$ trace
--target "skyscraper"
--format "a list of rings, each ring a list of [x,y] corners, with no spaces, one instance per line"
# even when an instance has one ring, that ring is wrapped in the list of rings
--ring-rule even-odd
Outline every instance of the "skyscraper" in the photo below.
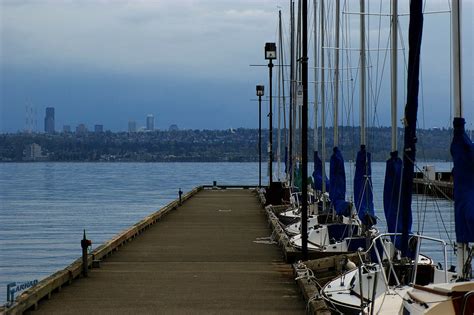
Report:
[[[55,111],[54,107],[47,107],[46,110],[46,115],[44,121],[44,131],[47,133],[54,133],[55,131]]]
[[[154,129],[154,116],[152,114],[148,114],[150,115],[147,115],[146,122],[146,130],[149,131],[153,131]]]
[[[128,131],[129,133],[133,133],[137,131],[136,121],[132,120],[129,120],[128,125]]]
[[[102,133],[103,131],[103,125],[101,124],[96,124],[94,127],[94,132],[97,133]]]
[[[80,124],[76,127],[76,134],[84,134],[88,132],[87,127],[86,128],[85,124],[82,123]]]

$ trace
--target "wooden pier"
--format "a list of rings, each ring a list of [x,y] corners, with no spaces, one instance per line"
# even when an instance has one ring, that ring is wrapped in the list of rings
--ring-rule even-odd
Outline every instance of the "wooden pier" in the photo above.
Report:
[[[413,193],[431,196],[438,198],[441,198],[450,200],[454,200],[454,188],[452,174],[449,172],[434,172],[432,178],[428,178],[423,172],[416,172],[413,181]]]
[[[272,233],[267,222],[265,212],[254,191],[247,189],[216,189],[200,187],[183,196],[183,206],[175,201],[143,220],[92,252],[89,258],[89,265],[100,260],[100,268],[91,269],[87,278],[80,276],[81,260],[76,262],[41,282],[18,297],[11,308],[2,310],[8,314],[26,313],[37,314],[65,313],[74,314],[131,313],[135,314],[154,313],[238,313],[305,314],[306,304],[295,281],[292,267],[285,262],[279,248],[267,239]]]

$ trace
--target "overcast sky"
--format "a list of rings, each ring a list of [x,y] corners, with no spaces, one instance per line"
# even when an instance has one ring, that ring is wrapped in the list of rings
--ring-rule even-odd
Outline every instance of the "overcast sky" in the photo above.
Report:
[[[263,64],[263,44],[268,41],[276,41],[278,10],[282,8],[286,42],[288,31],[288,1],[272,0],[249,1],[199,0],[124,1],[102,0],[75,1],[71,0],[0,0],[0,132],[13,132],[25,128],[25,107],[29,105],[37,109],[38,131],[43,130],[44,108],[50,106],[56,107],[56,129],[60,131],[65,123],[73,127],[84,122],[91,130],[94,124],[104,124],[104,129],[126,130],[128,121],[135,120],[139,126],[144,125],[146,114],[155,114],[157,128],[164,129],[175,123],[181,128],[216,129],[258,126],[257,103],[253,101],[256,83],[267,84],[267,69],[263,67],[249,67],[250,64]],[[420,111],[420,121],[424,127],[445,127],[450,125],[449,52],[449,14],[425,15],[425,28],[423,42],[423,105]],[[464,67],[464,103],[468,127],[474,123],[472,29],[473,5],[471,1],[464,0],[463,23]],[[374,125],[389,125],[388,58],[386,68],[379,84],[371,83],[380,90],[376,112],[371,119]],[[389,19],[370,17],[369,47],[377,46],[377,39],[381,29],[382,45],[385,48]],[[348,36],[352,46],[356,47],[358,39],[358,17],[344,14],[352,28]],[[425,11],[450,9],[448,0],[429,0]],[[403,51],[400,51],[400,88],[399,113],[403,112]],[[375,53],[371,53],[371,69],[380,69],[385,53],[379,53],[378,64]],[[354,104],[346,106],[344,121],[357,121],[357,116],[349,117],[350,106],[357,112],[357,88]],[[401,36],[407,41],[406,26],[409,18],[400,16]],[[348,10],[357,11],[359,0],[350,0]],[[370,12],[379,12],[378,1],[371,1]],[[400,0],[400,13],[406,13],[408,8],[406,1]],[[388,1],[383,1],[382,12],[389,12]],[[353,66],[357,66],[357,58],[353,58]]]

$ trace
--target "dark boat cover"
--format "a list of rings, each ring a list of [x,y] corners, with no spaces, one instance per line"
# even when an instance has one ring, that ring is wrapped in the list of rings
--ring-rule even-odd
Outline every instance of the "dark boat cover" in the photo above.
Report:
[[[365,145],[361,145],[360,150],[357,155],[354,182],[354,195],[355,205],[360,219],[363,224],[370,227],[377,223],[374,211],[371,171],[371,154],[366,151]]]
[[[330,160],[330,180],[329,191],[330,199],[334,207],[335,211],[337,215],[341,215],[350,216],[350,204],[345,200],[346,196],[346,182],[344,162],[342,154],[338,147],[333,147],[333,153]]]
[[[407,102],[405,108],[404,150],[403,159],[402,184],[402,188],[400,204],[400,209],[402,228],[401,244],[400,249],[403,257],[412,257],[408,244],[412,221],[412,195],[414,171],[414,165],[416,158],[416,129],[418,106],[419,84],[420,56],[423,26],[423,0],[412,0],[410,3],[409,42],[408,74],[407,75]]]
[[[454,118],[453,127],[454,125],[454,134],[450,149],[453,160],[454,199],[455,219],[456,241],[462,243],[474,242],[474,144],[467,135],[464,128],[465,122],[464,118]]]
[[[314,166],[313,175],[312,173],[313,179],[313,188],[317,191],[322,191],[322,162],[319,156],[317,151],[314,151],[314,161],[313,159]],[[329,182],[326,176],[325,175],[326,187],[329,187]]]
[[[401,214],[397,212],[399,211],[402,170],[402,161],[398,156],[398,150],[390,153],[390,157],[386,162],[386,168],[384,186],[383,198],[384,210],[389,234],[390,233],[402,232]],[[395,240],[395,246],[400,249],[400,237],[392,237],[392,240]]]

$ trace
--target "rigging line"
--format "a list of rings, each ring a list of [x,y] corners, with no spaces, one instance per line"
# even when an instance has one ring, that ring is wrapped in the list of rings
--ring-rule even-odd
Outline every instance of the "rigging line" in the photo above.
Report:
[[[407,53],[406,46],[401,27],[401,23],[397,23],[398,27],[396,28],[398,28],[397,32],[400,38],[400,43],[402,48],[403,54],[402,54],[405,67],[403,73],[404,79],[403,83],[407,81],[406,75],[407,75],[408,64],[407,59]],[[407,86],[406,84],[402,84],[403,88],[404,96],[403,94],[403,99],[406,99],[407,97]]]
[[[421,197],[421,201],[425,200],[424,204],[424,211],[419,211],[419,216],[418,221],[419,219],[418,226],[418,230],[420,230],[420,223],[422,224],[421,227],[421,231],[418,232],[424,233],[424,226],[426,221],[427,205],[428,201],[427,194],[428,186],[425,186],[424,189],[425,190],[423,195]],[[421,219],[421,213],[423,213],[423,219]],[[437,216],[436,219],[437,221]]]
[[[283,57],[280,63],[283,65],[287,65],[282,69],[284,73],[289,71],[288,69],[290,65],[290,63],[285,60],[286,58],[284,57],[288,56],[288,48],[286,44],[286,38],[288,38],[287,29],[286,30],[287,24],[286,26],[285,21],[283,15],[282,16],[281,20],[282,26],[282,45],[281,49],[283,50]]]
[[[349,96],[349,84],[347,84],[342,86],[342,91],[347,90],[341,93],[341,101],[342,105],[341,110],[342,124],[344,127],[345,118],[349,119],[350,105],[347,97],[346,96],[346,92]],[[342,42],[341,47],[351,46],[348,42],[348,26],[347,28],[348,23],[346,17],[342,16],[341,22],[342,36]],[[347,51],[341,57],[341,63],[343,68],[349,68],[350,64]],[[345,80],[345,76],[351,77],[353,69],[349,69],[346,74],[343,70],[342,75],[342,79]],[[342,128],[341,139],[344,139],[344,128]],[[344,152],[344,141],[342,141],[342,148]],[[347,1],[344,1],[343,7],[347,5]],[[348,120],[346,125],[350,125]]]
[[[325,50],[336,50],[349,51],[353,51],[357,52],[361,50],[361,48],[339,48],[332,46],[323,46],[325,47],[321,47]],[[365,52],[374,51],[381,51],[386,50],[388,49],[366,48]],[[397,49],[400,50],[402,50],[402,48]],[[387,50],[391,50],[390,48]]]
[[[389,17],[392,15],[389,13],[371,13],[351,12],[343,12],[344,15],[357,15],[374,16],[385,17]],[[450,13],[451,11],[452,10],[447,10],[429,11],[425,11],[424,9],[423,14],[426,15],[435,14],[439,14]],[[409,13],[401,13],[397,15],[404,17],[407,17],[411,14]]]
[[[382,29],[381,17],[379,17],[378,31],[378,35],[377,48],[380,48],[381,38],[381,27]],[[376,90],[380,90],[380,86],[382,85],[381,81],[382,83],[383,71],[380,78],[379,76],[379,72],[377,72],[376,83]],[[379,63],[380,57],[380,53],[378,53],[377,56],[377,63]],[[380,5],[379,7],[380,13],[382,10],[382,1],[380,1]],[[378,97],[375,101],[375,106],[377,106]],[[376,109],[375,107],[375,111],[376,113]]]
[[[349,106],[347,116],[347,124],[352,126],[351,131],[352,143],[356,143],[355,122],[355,94],[357,77],[360,69],[356,69],[355,74],[351,73],[351,78],[355,78],[352,84],[352,91],[348,88]],[[347,16],[346,31],[346,41],[349,48],[353,47],[352,46],[352,38],[349,36],[350,32],[351,19]],[[355,156],[357,151],[355,146],[351,145],[350,147],[351,149],[350,156],[353,158],[349,160],[353,160]],[[346,50],[346,56],[348,63],[352,65],[353,63],[352,55]],[[353,166],[350,162],[351,173],[350,171],[351,176],[354,176]],[[354,188],[352,184],[351,187],[350,196],[352,196],[354,192]],[[349,7],[349,3],[346,1],[344,6]],[[357,57],[358,66],[360,66],[360,61]],[[350,119],[352,119],[352,124],[350,120]],[[352,181],[349,182],[352,183]]]
[[[436,199],[434,199],[434,202],[437,208],[439,215],[440,215],[442,224],[448,239],[453,250],[454,250],[454,245],[453,241],[451,237],[451,233],[449,233],[443,218],[442,215],[441,209],[438,203],[438,200]],[[452,211],[449,213],[454,213],[454,211]],[[452,224],[451,225],[452,227]],[[441,237],[440,238],[441,240]]]
[[[374,118],[374,126],[375,124],[375,120],[376,118],[378,122],[377,108],[378,110],[379,101],[382,89],[382,85],[381,83],[378,87],[378,89],[376,92],[375,99]],[[383,79],[387,62],[388,50],[387,50],[384,55],[384,59],[382,65],[382,70],[381,75],[379,79],[381,82]],[[389,41],[390,35],[387,39],[387,47],[389,46],[390,40]],[[378,126],[380,127],[380,121]]]
[[[334,79],[333,72],[331,71],[327,74],[328,76],[329,82],[327,98],[328,102],[327,101],[326,113],[326,120],[330,120],[327,117],[332,117],[332,111],[331,113],[332,106],[330,106],[330,102],[332,104],[334,100]],[[327,7],[326,5],[327,11],[326,16],[330,18],[325,18],[326,24],[326,37],[329,43],[332,39],[332,35],[330,31],[333,24],[331,18],[332,14],[329,14],[331,10],[331,7],[332,1]],[[327,64],[329,68],[332,68],[332,57],[331,53],[327,53]]]

